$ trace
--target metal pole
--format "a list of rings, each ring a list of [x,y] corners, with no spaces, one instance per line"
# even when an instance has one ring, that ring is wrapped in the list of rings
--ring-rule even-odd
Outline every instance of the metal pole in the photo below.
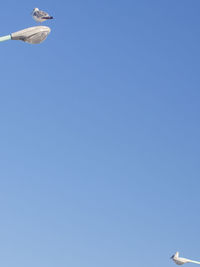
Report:
[[[7,35],[7,36],[0,37],[0,42],[7,41],[7,40],[11,40],[11,35]]]

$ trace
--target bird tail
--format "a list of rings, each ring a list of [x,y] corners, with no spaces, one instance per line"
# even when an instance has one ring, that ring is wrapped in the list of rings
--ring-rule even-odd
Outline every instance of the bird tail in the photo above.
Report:
[[[200,264],[200,262],[191,260],[189,260],[189,262],[197,264]]]
[[[53,19],[53,17],[51,16],[47,16],[49,17],[43,17],[43,19]]]

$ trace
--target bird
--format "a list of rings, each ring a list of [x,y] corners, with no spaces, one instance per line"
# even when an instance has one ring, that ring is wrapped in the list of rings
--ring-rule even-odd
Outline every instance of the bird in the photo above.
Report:
[[[38,9],[39,8],[34,8],[31,14],[32,14],[33,19],[37,22],[41,22],[41,23],[47,20],[53,19],[54,18],[47,13],[43,11]]]
[[[186,263],[191,263],[200,264],[200,262],[191,260],[189,259],[184,258],[180,257],[179,256],[179,252],[177,252],[170,258],[178,265],[182,265]]]

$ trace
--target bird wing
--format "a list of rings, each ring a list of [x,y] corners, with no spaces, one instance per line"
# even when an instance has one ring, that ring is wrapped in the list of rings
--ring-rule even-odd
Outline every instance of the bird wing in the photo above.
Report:
[[[39,18],[44,18],[49,17],[49,14],[46,12],[42,11],[38,10],[40,11],[36,11],[35,10],[34,15]]]

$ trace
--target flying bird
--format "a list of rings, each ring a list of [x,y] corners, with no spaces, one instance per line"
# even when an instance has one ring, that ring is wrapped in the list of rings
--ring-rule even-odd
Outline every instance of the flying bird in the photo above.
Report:
[[[35,21],[43,23],[41,22],[43,22],[47,20],[53,19],[54,18],[47,13],[43,11],[38,9],[39,8],[34,8],[32,12],[32,16]]]
[[[176,252],[171,258],[177,265],[181,265],[187,263],[191,263],[200,264],[200,262],[191,260],[189,259],[184,258],[180,257],[179,256],[179,252]]]

